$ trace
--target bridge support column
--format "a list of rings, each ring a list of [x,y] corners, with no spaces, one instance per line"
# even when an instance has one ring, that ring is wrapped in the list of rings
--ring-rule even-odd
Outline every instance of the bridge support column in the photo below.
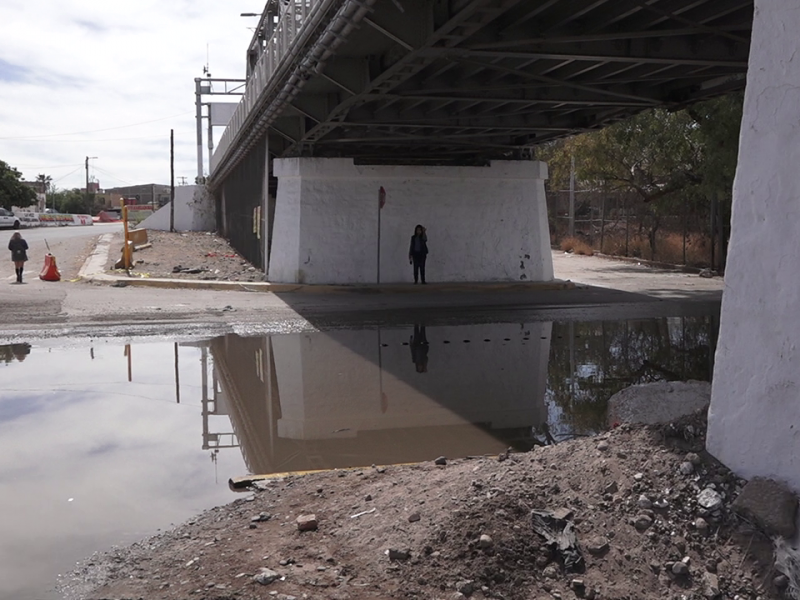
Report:
[[[756,0],[738,165],[734,187],[732,230],[723,298],[721,324],[709,415],[708,450],[742,477],[768,476],[784,480],[800,492],[800,319],[797,312],[800,305],[800,179],[797,175],[800,153],[800,22],[796,0]]]
[[[487,167],[355,166],[352,159],[291,158],[274,160],[274,174],[279,178],[268,278],[274,282],[322,284],[376,283],[379,269],[381,283],[413,282],[413,274],[408,262],[409,242],[417,223],[427,226],[429,251],[427,269],[429,282],[506,281],[552,281],[553,274],[544,186],[548,170],[544,163],[533,161],[494,161]],[[385,188],[385,207],[379,210],[379,189]]]

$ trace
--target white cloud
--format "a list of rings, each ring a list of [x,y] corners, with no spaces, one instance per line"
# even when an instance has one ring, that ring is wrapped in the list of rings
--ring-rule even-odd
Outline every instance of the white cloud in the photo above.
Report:
[[[264,0],[191,1],[119,0],[112,2],[96,0],[4,0],[0,5],[0,23],[4,23],[0,44],[0,159],[18,168],[29,181],[39,173],[48,173],[60,188],[82,187],[85,175],[82,162],[87,155],[99,157],[91,162],[90,172],[106,188],[127,183],[169,183],[169,131],[175,129],[175,177],[185,176],[191,183],[196,173],[194,105],[194,78],[202,75],[209,47],[211,73],[216,77],[243,78],[246,48],[257,19],[240,17],[240,12],[260,12]],[[221,128],[214,133],[219,139]]]

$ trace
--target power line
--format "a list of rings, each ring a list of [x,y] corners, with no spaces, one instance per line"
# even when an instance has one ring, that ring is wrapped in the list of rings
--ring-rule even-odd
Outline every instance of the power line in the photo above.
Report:
[[[94,165],[93,168],[94,170],[111,177],[112,178],[128,185],[135,185],[127,181],[118,177],[106,170],[101,168]]]
[[[32,142],[41,143],[46,142],[50,143],[54,142],[61,143],[85,143],[108,142],[151,139],[162,139],[164,135],[152,135],[148,136],[133,137],[121,138],[97,139],[75,139],[71,140],[41,139],[29,139],[19,138],[13,140],[20,142]],[[14,138],[0,138],[0,141],[12,139]],[[192,134],[184,133],[187,136]]]
[[[171,116],[142,122],[108,128],[67,133],[50,134],[46,134],[30,136],[8,137],[0,137],[0,140],[26,140],[38,138],[57,137],[94,133],[114,130],[142,125],[166,120],[188,115],[194,113],[193,112],[186,112]]]
[[[66,178],[75,173],[82,168],[84,168],[82,164],[77,167],[77,168],[66,175],[63,176],[57,179],[51,181],[51,184],[54,185],[59,181]]]

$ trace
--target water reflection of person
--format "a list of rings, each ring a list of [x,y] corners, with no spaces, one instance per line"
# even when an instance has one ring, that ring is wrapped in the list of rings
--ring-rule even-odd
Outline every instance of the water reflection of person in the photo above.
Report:
[[[416,372],[421,373],[427,372],[429,343],[426,337],[426,329],[425,325],[415,324],[414,329],[414,333],[410,340],[410,345],[412,361],[416,366]]]

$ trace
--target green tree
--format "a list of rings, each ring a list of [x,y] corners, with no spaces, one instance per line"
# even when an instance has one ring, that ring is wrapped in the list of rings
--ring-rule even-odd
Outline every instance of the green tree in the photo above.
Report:
[[[36,201],[36,195],[33,189],[23,184],[21,178],[21,173],[16,169],[0,159],[0,207],[9,208],[13,206],[26,207],[32,204]]]
[[[707,218],[712,203],[719,203],[719,214],[722,222],[729,223],[733,180],[737,163],[738,141],[742,110],[742,94],[731,94],[695,104],[684,110],[672,112],[662,109],[649,110],[600,130],[545,144],[537,149],[537,159],[548,161],[550,168],[550,189],[563,190],[569,186],[570,162],[575,159],[576,189],[634,192],[640,196],[650,210],[650,249],[655,251],[655,235],[664,214],[675,214],[678,204],[684,205],[701,218]]]
[[[85,214],[90,213],[91,207],[91,202],[87,205],[86,195],[76,188],[71,190],[58,190],[52,194],[52,200],[53,204],[58,211],[62,213]]]

